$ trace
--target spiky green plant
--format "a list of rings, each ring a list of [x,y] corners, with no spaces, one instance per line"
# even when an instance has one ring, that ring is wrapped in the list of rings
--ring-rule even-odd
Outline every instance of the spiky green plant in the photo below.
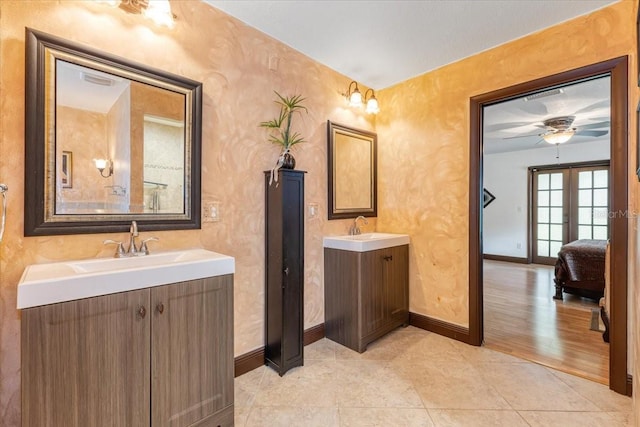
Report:
[[[269,137],[270,142],[281,145],[284,151],[288,151],[293,146],[300,143],[305,142],[304,138],[297,132],[291,132],[291,124],[293,115],[297,113],[299,114],[303,111],[308,112],[307,108],[301,104],[306,99],[299,95],[284,97],[274,90],[278,98],[274,102],[280,106],[280,112],[278,117],[269,121],[261,122],[260,126],[273,130]]]

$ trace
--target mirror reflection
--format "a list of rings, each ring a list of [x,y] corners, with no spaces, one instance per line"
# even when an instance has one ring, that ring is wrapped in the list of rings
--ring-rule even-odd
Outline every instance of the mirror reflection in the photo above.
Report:
[[[329,184],[329,219],[350,218],[360,215],[372,217],[376,215],[376,151],[377,137],[375,133],[359,130],[334,123],[328,121]]]
[[[126,60],[40,32],[27,29],[26,57],[27,75],[25,185],[30,191],[25,191],[25,236],[124,231],[133,219],[144,225],[147,230],[163,230],[200,228],[200,171],[202,84],[198,82]]]
[[[180,213],[184,211],[185,95],[57,59],[55,68],[56,84],[55,144],[56,156],[56,214],[124,213]]]

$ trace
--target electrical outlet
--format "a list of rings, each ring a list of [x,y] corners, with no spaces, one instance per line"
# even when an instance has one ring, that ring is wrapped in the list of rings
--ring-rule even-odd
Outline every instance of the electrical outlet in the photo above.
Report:
[[[204,202],[202,210],[202,222],[216,222],[220,221],[220,202],[216,201],[209,202]]]

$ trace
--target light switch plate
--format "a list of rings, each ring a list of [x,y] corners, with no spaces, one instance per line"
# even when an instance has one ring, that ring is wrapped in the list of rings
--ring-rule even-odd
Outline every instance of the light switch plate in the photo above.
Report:
[[[220,202],[218,201],[203,202],[202,215],[202,222],[216,222],[220,221]]]
[[[318,203],[308,203],[308,215],[310,219],[317,218],[318,216],[319,210]]]

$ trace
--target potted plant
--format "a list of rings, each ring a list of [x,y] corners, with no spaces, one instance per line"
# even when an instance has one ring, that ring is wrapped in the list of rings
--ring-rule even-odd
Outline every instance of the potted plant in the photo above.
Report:
[[[308,113],[307,108],[301,104],[306,99],[299,95],[285,97],[274,91],[278,98],[274,102],[280,106],[280,111],[279,116],[269,121],[261,122],[260,126],[271,130],[269,141],[282,146],[282,151],[274,170],[275,171],[280,168],[291,169],[295,169],[295,160],[290,151],[293,146],[300,143],[305,142],[302,136],[297,132],[292,132],[291,129],[292,118],[294,114],[304,111]]]

